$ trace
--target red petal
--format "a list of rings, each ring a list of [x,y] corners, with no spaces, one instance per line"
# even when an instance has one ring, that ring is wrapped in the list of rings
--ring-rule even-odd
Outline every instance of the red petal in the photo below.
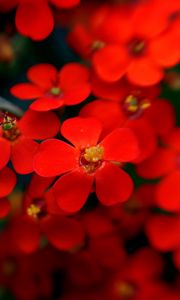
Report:
[[[60,250],[71,250],[75,247],[79,246],[83,243],[84,235],[82,228],[79,223],[71,219],[59,216],[53,216],[47,218],[43,220],[42,225],[43,230],[49,241],[51,243],[57,248]]]
[[[96,171],[96,192],[97,196],[101,203],[105,205],[111,205],[123,202],[129,198],[133,190],[133,182],[129,175],[120,168],[113,164],[107,163],[105,163],[105,166],[101,168]]]
[[[130,82],[137,85],[146,86],[155,84],[161,81],[163,77],[163,72],[161,68],[157,65],[149,60],[150,59],[143,57],[145,58],[142,58],[134,59],[129,66],[127,72],[127,76]]]
[[[9,160],[10,156],[11,149],[10,142],[5,139],[0,137],[0,169],[1,169],[6,166]]]
[[[135,135],[131,129],[125,128],[120,128],[115,130],[104,139],[101,143],[101,144],[104,148],[104,159],[106,160],[124,162],[130,161],[136,158],[139,153],[139,150],[136,136]]]
[[[180,243],[180,218],[173,216],[168,216],[156,215],[158,216],[154,216],[150,219],[148,221],[146,228],[147,234],[149,239],[153,246],[162,251],[169,251],[179,247]]]
[[[175,125],[175,113],[174,108],[171,102],[163,99],[158,99],[154,101],[153,101],[150,107],[145,112],[145,116],[148,120],[156,133],[163,137],[170,133]]]
[[[177,38],[174,37],[170,29],[169,31],[156,38],[158,39],[153,39],[149,46],[149,50],[153,60],[159,65],[163,66],[164,67],[171,67],[175,65],[179,62],[180,58],[179,47],[174,45],[178,44],[177,43]]]
[[[91,81],[92,85],[92,92],[94,95],[103,99],[105,99],[119,102],[125,99],[130,90],[130,87],[124,79],[114,82],[106,82],[102,80],[94,73],[93,72]]]
[[[151,155],[155,150],[157,146],[157,138],[153,129],[151,125],[147,122],[145,118],[140,118],[138,119],[130,120],[126,122],[126,127],[128,127],[133,131],[136,136],[138,141],[139,147],[140,152],[138,157],[133,161],[136,163],[142,162],[143,161]]]
[[[58,180],[54,186],[54,194],[57,201],[61,209],[65,211],[66,212],[76,212],[80,210],[82,208],[86,201],[91,191],[93,180],[93,176],[89,176],[85,173],[84,173],[77,170],[75,171],[67,174],[63,176]]]
[[[125,49],[119,46],[109,45],[96,52],[93,57],[93,65],[100,78],[106,81],[110,81],[111,82],[116,81],[122,77],[125,74],[129,61],[126,54]]]
[[[50,0],[53,4],[60,8],[69,8],[79,4],[80,2],[80,0]]]
[[[100,264],[104,267],[107,268],[119,269],[123,264],[125,259],[125,252],[118,236],[113,235],[109,235],[111,236],[99,237],[100,238],[90,240],[90,250],[95,258],[98,262]]]
[[[178,127],[174,128],[174,129],[171,134],[167,139],[166,141],[175,151],[180,152],[180,128]]]
[[[180,270],[180,248],[176,250],[173,256],[174,263],[176,267]]]
[[[2,198],[1,200],[0,198],[0,219],[1,219],[7,216],[10,210],[11,206],[10,207],[10,203],[6,198]]]
[[[75,168],[77,163],[76,152],[76,150],[68,144],[62,141],[54,139],[50,139],[43,142],[39,147],[38,152],[35,156],[34,161],[34,170],[41,176],[47,177],[56,176],[71,170]]]
[[[18,0],[1,0],[0,5],[0,11],[4,13],[5,12],[7,12],[13,9],[14,9],[18,2]]]
[[[66,64],[60,71],[60,85],[63,90],[67,90],[80,85],[83,85],[83,83],[87,83],[89,79],[89,70],[84,66],[80,64],[76,63],[68,63],[70,64]]]
[[[12,231],[12,237],[15,244],[18,249],[19,250],[26,253],[31,253],[37,250],[39,246],[40,234],[38,223],[34,222],[35,221],[31,219],[26,216],[27,217],[22,217],[17,219],[13,222]]]
[[[153,155],[143,162],[137,166],[137,171],[140,176],[144,178],[151,179],[160,177],[165,175],[172,171],[175,167],[175,155],[171,150],[167,149],[162,149],[160,148],[156,150]]]
[[[112,132],[115,128],[120,127],[125,123],[126,118],[124,114],[122,112],[120,108],[118,103],[111,101],[97,100],[95,100],[83,106],[80,112],[80,116],[85,117],[90,117],[95,118],[100,121],[103,126],[103,132],[101,136],[101,138],[103,134],[103,137]]]
[[[86,118],[76,117],[67,120],[63,123],[61,129],[62,135],[74,145],[80,148],[84,148],[96,145],[100,136],[102,128],[100,123],[98,120],[91,118]]]
[[[160,34],[161,32],[165,31],[168,25],[168,19],[164,14],[163,8],[162,5],[158,5],[158,1],[145,1],[147,2],[142,4],[144,5],[138,5],[134,11],[133,19],[134,23],[134,29],[136,33],[136,35],[142,37],[140,36],[147,38],[148,40],[153,38]],[[153,19],[151,14],[149,14],[149,10],[153,11]]]
[[[12,95],[22,100],[28,100],[37,98],[42,96],[43,95],[43,91],[41,90],[36,86],[32,84],[28,83],[21,83],[12,87],[10,91]]]
[[[30,68],[29,69],[27,75],[28,79],[38,86],[46,90],[50,89],[53,85],[53,84],[57,83],[57,75],[58,75],[57,71],[55,67],[49,64],[38,64],[36,65],[35,65]]]
[[[160,181],[160,182],[157,186],[156,194],[157,198],[157,202],[160,207],[165,210],[173,212],[180,212],[180,188],[179,190],[180,182],[180,171],[177,171],[172,173]]]
[[[23,116],[20,121],[18,125],[22,133],[25,137],[39,140],[49,138],[55,136],[58,132],[60,127],[60,123],[57,116],[52,112],[36,112],[29,109]]]
[[[36,111],[43,112],[44,112],[56,109],[63,106],[64,104],[64,97],[60,97],[62,96],[58,97],[44,97],[40,98],[32,103],[30,106],[31,109]]]
[[[12,152],[11,157],[12,163],[17,173],[22,174],[28,174],[32,172],[33,172],[33,159],[36,152],[38,148],[38,144],[34,141],[30,139],[24,138],[20,138],[17,143],[13,144],[12,147]]]
[[[29,184],[27,191],[29,197],[32,198],[40,198],[44,196],[45,192],[55,179],[55,177],[42,177],[34,173]]]
[[[0,171],[0,197],[4,197],[10,194],[14,188],[16,184],[16,176],[14,172],[10,169],[6,167]]]
[[[83,101],[90,95],[91,89],[89,84],[83,84],[70,89],[64,92],[64,101],[66,105],[75,105],[81,103]]]
[[[41,40],[48,36],[53,29],[54,25],[54,22],[52,13],[50,8],[46,2],[47,1],[21,1],[16,12],[16,18],[15,20],[18,31],[22,34],[35,40]],[[46,19],[46,22],[41,21]]]

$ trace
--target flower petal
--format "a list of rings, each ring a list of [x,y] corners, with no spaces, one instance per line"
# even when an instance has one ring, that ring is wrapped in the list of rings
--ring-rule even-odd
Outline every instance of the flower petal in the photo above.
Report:
[[[80,246],[83,242],[84,237],[84,233],[82,228],[78,222],[74,220],[60,216],[49,216],[49,217],[43,220],[41,224],[44,232],[47,237],[49,242],[53,245],[60,250],[71,250],[76,247]]]
[[[16,184],[16,176],[15,174],[10,168],[6,167],[0,171],[0,197],[4,197],[10,194],[14,188]]]
[[[80,103],[86,99],[90,94],[91,91],[90,84],[86,83],[79,85],[73,88],[72,86],[69,90],[68,90],[64,92],[64,101],[66,105],[75,105]]]
[[[137,85],[146,86],[155,84],[161,81],[163,77],[163,72],[161,68],[159,66],[152,62],[147,58],[141,58],[137,59],[134,59],[129,66],[127,72],[127,76],[130,82]]]
[[[9,199],[3,198],[1,198],[0,201],[0,219],[1,219],[7,216],[11,208],[10,203],[8,200]]]
[[[130,196],[133,190],[133,182],[129,175],[116,165],[108,163],[105,163],[105,166],[101,168],[96,171],[96,193],[98,198],[102,204],[107,205],[111,205],[126,201]]]
[[[15,20],[18,31],[22,34],[35,40],[41,40],[48,36],[53,29],[54,25],[54,22],[53,15],[49,6],[46,2],[47,1],[21,1],[21,2],[18,7],[16,13],[16,18]],[[42,20],[46,20],[46,22],[42,22]]]
[[[44,112],[56,109],[63,106],[64,104],[64,98],[60,96],[61,97],[44,97],[40,98],[33,102],[30,106],[31,109],[35,111]]]
[[[139,151],[137,139],[135,135],[131,129],[127,128],[120,128],[116,129],[103,140],[100,145],[104,146],[104,159],[113,161],[124,162],[130,161],[136,158],[139,153]]]
[[[126,54],[125,49],[119,46],[113,45],[109,45],[96,52],[93,57],[93,65],[97,73],[101,79],[111,82],[116,81],[122,77],[125,74],[129,61]]]
[[[179,233],[180,227],[180,218],[175,216],[155,215],[148,220],[146,227],[146,232],[150,241],[153,246],[159,250],[164,251],[171,251],[171,250],[179,247],[180,243],[180,237]]]
[[[50,89],[57,80],[57,74],[58,74],[56,69],[53,65],[49,64],[39,64],[35,65],[30,68],[29,69],[27,75],[28,79],[34,83],[36,85],[46,90]]]
[[[158,148],[150,157],[137,166],[137,173],[142,177],[148,179],[154,179],[165,175],[172,171],[175,167],[175,161],[176,163],[175,157],[175,153],[169,149],[164,149]]]
[[[35,85],[34,85],[30,83],[21,83],[13,86],[10,91],[12,95],[22,100],[28,100],[37,98],[42,96],[43,95],[43,91]]]
[[[0,137],[0,169],[1,169],[6,166],[8,162],[10,157],[11,147],[9,141],[8,141],[5,139]]]
[[[30,139],[26,138],[23,137],[18,140],[18,142],[12,145],[12,151],[11,158],[13,166],[17,173],[22,174],[28,174],[32,172],[33,172],[33,159],[36,152],[38,148],[38,143]]]
[[[60,85],[63,90],[71,89],[73,87],[80,86],[78,85],[83,85],[83,83],[87,83],[89,79],[89,70],[84,66],[80,64],[76,63],[70,63],[68,64],[67,64],[61,69],[59,74],[60,78]]]
[[[76,155],[77,156],[75,148],[74,148],[68,144],[62,141],[54,139],[50,139],[45,141],[40,145],[37,153],[34,158],[34,168],[35,172],[41,176],[47,177],[56,176],[71,170],[76,167],[77,161]]]
[[[172,173],[160,181],[160,182],[157,186],[156,192],[157,202],[160,207],[165,210],[172,212],[180,212],[180,188],[179,190],[180,182],[180,171],[177,171]]]
[[[101,138],[103,134],[103,137],[110,133],[116,128],[123,126],[125,122],[126,118],[119,106],[119,103],[111,101],[103,100],[95,100],[91,102],[84,105],[80,111],[79,115],[82,117],[90,117],[95,118],[100,121],[103,126],[103,130],[101,136]]]
[[[62,135],[74,145],[80,148],[84,148],[96,145],[100,136],[102,128],[100,122],[97,120],[92,118],[88,118],[74,117],[76,118],[71,118],[67,120],[62,124],[61,131]]]
[[[26,112],[23,116],[18,124],[20,130],[25,137],[39,140],[53,137],[54,136],[58,133],[60,127],[60,123],[57,116],[52,112],[39,112],[33,111],[29,109]]]
[[[76,212],[80,210],[82,208],[86,201],[91,190],[92,185],[93,181],[93,176],[90,176],[85,173],[84,173],[77,170],[75,171],[67,174],[61,177],[55,184],[53,188],[54,190],[54,194],[60,208],[66,212]]]
[[[30,253],[35,252],[38,248],[40,240],[40,232],[38,224],[32,219],[27,216],[23,216],[23,217],[16,218],[13,223],[12,229],[12,238],[14,243],[19,251],[26,253]]]
[[[153,39],[149,46],[149,50],[152,58],[156,63],[164,67],[171,67],[175,65],[179,62],[180,58],[179,47],[175,44],[177,44],[177,39],[172,33],[170,29],[169,31],[159,36],[155,39]]]

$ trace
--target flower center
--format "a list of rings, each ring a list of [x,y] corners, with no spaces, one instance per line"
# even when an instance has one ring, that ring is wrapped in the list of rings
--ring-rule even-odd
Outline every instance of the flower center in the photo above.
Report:
[[[135,95],[131,94],[126,97],[124,101],[123,106],[125,113],[130,117],[137,117],[141,115],[144,110],[150,107],[151,103],[148,99],[139,97]]]
[[[9,258],[5,260],[2,266],[2,271],[6,276],[10,276],[14,274],[16,270],[16,266],[17,268],[16,264],[15,259],[11,258]]]
[[[27,215],[35,219],[37,219],[45,216],[46,214],[46,208],[45,203],[43,199],[34,199],[33,201],[28,207],[26,211]]]
[[[95,51],[101,49],[105,47],[105,43],[104,42],[99,40],[96,40],[92,43],[91,48],[94,52]]]
[[[10,141],[15,141],[20,135],[21,134],[20,131],[17,126],[16,117],[12,116],[11,117],[8,113],[4,113],[2,118],[0,120],[0,125],[2,129],[3,133],[3,137]]]
[[[87,173],[91,173],[95,172],[97,168],[98,168],[102,165],[104,153],[104,148],[100,146],[91,146],[93,147],[86,148],[81,152],[80,157],[79,164],[84,168]]]
[[[61,89],[58,87],[52,87],[50,91],[50,93],[54,96],[59,96],[61,93]]]
[[[127,300],[132,299],[134,297],[135,293],[135,289],[133,285],[127,282],[125,282],[121,281],[123,282],[118,282],[116,285],[116,291],[120,297],[120,299]]]
[[[134,56],[139,56],[143,54],[145,50],[146,46],[146,44],[144,40],[138,39],[133,39],[128,45],[129,50],[131,55]]]

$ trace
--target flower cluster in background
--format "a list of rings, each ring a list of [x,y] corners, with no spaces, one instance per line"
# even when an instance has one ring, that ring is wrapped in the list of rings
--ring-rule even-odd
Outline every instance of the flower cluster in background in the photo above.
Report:
[[[145,0],[0,0],[0,300],[9,300],[180,300],[180,129],[179,125],[180,71],[180,1]]]

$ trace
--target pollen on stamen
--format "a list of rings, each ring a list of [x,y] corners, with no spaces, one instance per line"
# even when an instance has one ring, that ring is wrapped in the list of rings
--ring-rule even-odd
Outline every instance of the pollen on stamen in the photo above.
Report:
[[[32,217],[36,219],[37,219],[38,215],[38,213],[39,215],[41,211],[40,207],[36,206],[38,205],[32,204],[27,208],[27,214]]]
[[[57,96],[61,94],[61,89],[58,87],[52,87],[50,91],[50,92],[53,96]]]
[[[135,289],[133,285],[127,282],[122,282],[124,281],[117,283],[115,288],[117,293],[120,297],[120,298],[125,300],[129,300],[133,298],[135,294]]]
[[[96,169],[97,169],[102,165],[104,153],[104,148],[100,146],[93,146],[88,148],[87,148],[82,151],[81,153],[79,162],[81,167],[83,167],[86,172],[88,173],[92,173],[96,171]]]
[[[105,47],[105,43],[104,42],[99,40],[96,40],[92,43],[91,48],[93,51],[101,49]]]
[[[84,156],[87,161],[90,162],[96,162],[102,159],[103,157],[104,152],[104,148],[99,146],[92,146],[94,147],[86,148],[85,151]]]
[[[136,112],[138,109],[138,101],[136,97],[132,95],[129,95],[125,100],[125,104],[128,111],[132,112]]]

